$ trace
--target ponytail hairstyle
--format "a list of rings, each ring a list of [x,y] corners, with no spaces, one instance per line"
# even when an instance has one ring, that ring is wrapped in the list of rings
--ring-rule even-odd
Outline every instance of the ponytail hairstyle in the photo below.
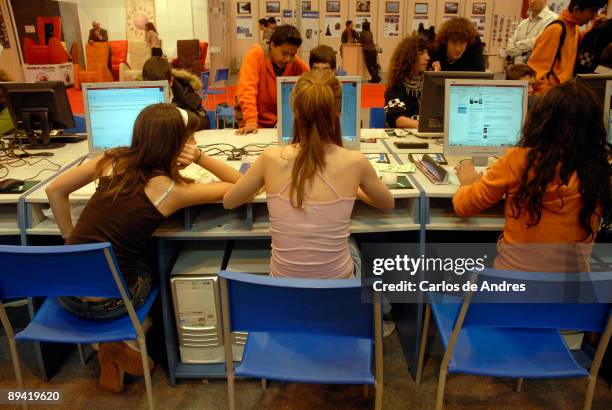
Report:
[[[111,182],[102,193],[103,196],[116,196],[120,193],[131,195],[139,191],[151,178],[161,175],[167,176],[179,183],[187,183],[191,181],[179,175],[179,167],[177,159],[189,137],[198,129],[199,119],[195,114],[179,109],[172,104],[161,103],[146,106],[137,117],[134,126],[131,146],[116,148],[106,151],[103,158],[99,162],[94,173],[94,179],[102,178],[105,169],[112,168],[110,176]]]
[[[341,94],[340,82],[330,70],[313,70],[303,75],[298,81],[292,93],[292,99],[294,118],[294,125],[291,143],[300,146],[293,167],[291,181],[290,197],[294,207],[301,208],[304,201],[304,191],[306,183],[325,167],[325,146],[330,143],[342,147],[342,141],[340,124]]]

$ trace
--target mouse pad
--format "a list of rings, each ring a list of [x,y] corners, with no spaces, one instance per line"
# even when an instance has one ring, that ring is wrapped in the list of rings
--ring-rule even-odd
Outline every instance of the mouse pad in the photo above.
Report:
[[[413,187],[412,185],[409,181],[406,176],[398,176],[397,179],[397,183],[388,185],[387,186],[388,189],[412,189]]]
[[[0,192],[0,196],[2,194],[20,194],[25,192],[32,188],[40,182],[39,180],[27,180],[29,181],[24,181],[24,183],[22,186],[18,186],[13,189],[8,191]]]

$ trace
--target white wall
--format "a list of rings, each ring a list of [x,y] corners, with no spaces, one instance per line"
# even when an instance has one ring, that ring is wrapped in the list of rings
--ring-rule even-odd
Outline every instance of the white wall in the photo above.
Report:
[[[163,42],[163,50],[170,59],[176,54],[176,41],[182,39],[191,39],[196,38],[202,41],[208,41],[208,0],[155,0],[156,25],[159,35]],[[86,43],[92,20],[98,20],[103,28],[108,30],[109,40],[119,40],[126,39],[126,0],[87,0],[79,2],[79,14],[81,30],[84,44]]]
[[[126,18],[125,0],[88,0],[78,2],[79,18],[83,43],[85,46],[89,35],[89,30],[92,28],[91,23],[95,20],[99,21],[102,28],[108,30],[109,40],[120,40],[126,38],[126,26],[125,22]]]

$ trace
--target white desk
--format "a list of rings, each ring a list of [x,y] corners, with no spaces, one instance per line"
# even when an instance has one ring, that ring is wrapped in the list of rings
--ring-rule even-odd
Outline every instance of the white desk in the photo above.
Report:
[[[269,221],[267,213],[265,193],[262,192],[244,207],[230,211],[223,209],[221,203],[214,203],[197,206],[176,214],[165,222],[154,234],[158,237],[183,239],[225,239],[251,237],[269,237]],[[391,190],[396,200],[396,209],[389,212],[381,212],[357,201],[353,214],[353,220],[351,224],[351,232],[356,233],[403,231],[418,231],[421,227],[419,217],[419,201],[420,193],[418,189]],[[52,181],[46,181],[25,195],[27,212],[26,235],[61,235],[54,220],[45,216],[42,210],[50,208],[44,189]],[[224,143],[240,148],[250,144],[257,144],[261,146],[272,143],[277,140],[275,129],[262,129],[256,134],[236,135],[233,129],[199,131],[196,135],[197,144],[201,146]],[[96,187],[92,183],[71,194],[70,201],[74,217],[77,210],[85,204],[94,192]],[[379,138],[376,143],[361,145],[364,153],[390,153],[383,141]],[[225,161],[233,167],[239,169],[242,161],[228,161],[225,155],[215,157]],[[374,134],[385,135],[383,130],[364,130],[364,135],[370,136]],[[388,155],[392,163],[397,163],[393,155]],[[251,146],[250,149],[263,149]]]
[[[81,141],[77,143],[69,144],[59,149],[49,150],[54,155],[49,157],[29,157],[20,161],[16,160],[14,164],[9,165],[4,162],[2,164],[9,173],[1,179],[6,179],[10,178],[23,180],[32,179],[40,181],[44,181],[54,176],[61,170],[87,153],[88,151],[87,141]],[[20,199],[28,194],[28,192],[13,194],[0,193],[0,236],[14,236],[22,233],[19,223],[19,212],[18,208]],[[43,152],[44,150],[39,151],[28,151],[31,153]],[[29,192],[33,192],[38,187],[34,187]]]
[[[452,198],[459,186],[451,184],[438,185],[433,183],[418,170],[411,177],[422,192],[424,192],[425,198],[423,205],[423,212],[421,220],[426,231],[502,231],[504,224],[504,217],[503,202],[478,215],[466,218],[461,218],[455,214],[452,203]],[[388,140],[388,144],[403,162],[407,162],[409,153],[442,153],[444,149],[442,145],[433,140],[422,139],[414,136],[403,138],[393,138]],[[430,145],[428,149],[398,149],[391,143],[395,141],[408,142],[426,142]],[[448,163],[445,167],[449,173],[454,173],[454,167],[462,158],[447,157]]]

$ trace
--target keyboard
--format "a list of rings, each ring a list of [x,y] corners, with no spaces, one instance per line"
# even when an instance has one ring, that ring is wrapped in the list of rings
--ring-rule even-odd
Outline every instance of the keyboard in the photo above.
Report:
[[[441,132],[424,132],[412,131],[412,135],[413,135],[420,138],[443,138],[445,133]]]
[[[460,184],[459,180],[456,173],[454,169],[454,167],[445,166],[445,167],[448,172],[448,180],[450,185],[454,185],[459,186]],[[485,176],[486,174],[487,167],[475,167],[476,171],[480,173],[481,171]]]
[[[50,143],[74,143],[82,141],[87,139],[87,134],[75,134],[73,135],[66,135],[50,136]],[[23,135],[19,137],[21,144],[29,144],[29,139]],[[36,141],[39,141],[38,137]]]

